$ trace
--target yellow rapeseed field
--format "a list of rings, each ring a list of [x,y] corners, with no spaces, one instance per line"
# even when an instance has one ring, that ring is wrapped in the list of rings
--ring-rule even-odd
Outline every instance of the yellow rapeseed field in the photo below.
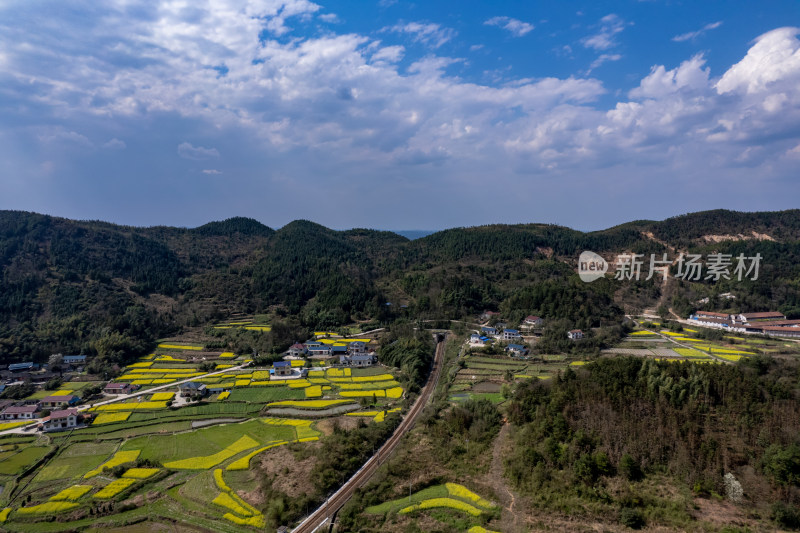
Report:
[[[140,456],[140,450],[132,450],[128,451],[117,451],[111,459],[102,464],[96,469],[88,472],[84,477],[87,479],[99,474],[100,474],[105,467],[111,469],[122,464],[135,461]]]

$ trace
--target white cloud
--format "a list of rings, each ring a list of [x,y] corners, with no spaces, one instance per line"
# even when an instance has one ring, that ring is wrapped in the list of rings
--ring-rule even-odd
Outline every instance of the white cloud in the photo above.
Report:
[[[202,170],[202,173],[208,175],[220,175],[223,173],[222,172],[216,169],[206,169]]]
[[[183,142],[178,147],[177,152],[180,157],[192,160],[204,160],[216,158],[220,156],[219,151],[215,148],[207,148],[198,146],[196,147],[188,142]]]
[[[594,49],[598,51],[605,51],[618,45],[615,39],[616,35],[625,29],[625,21],[615,14],[610,14],[603,17],[600,21],[600,27],[598,32],[582,39],[581,42],[585,47]]]
[[[129,146],[151,146],[153,176],[181,167],[178,155],[214,166],[219,156],[244,161],[234,179],[252,194],[230,199],[241,203],[271,193],[283,201],[311,189],[320,204],[353,187],[361,187],[370,201],[387,194],[398,201],[421,197],[424,192],[462,191],[484,182],[487,174],[524,195],[557,198],[581,179],[587,190],[600,178],[649,175],[673,176],[676,191],[696,184],[709,175],[732,177],[740,166],[757,167],[767,176],[781,176],[780,160],[796,175],[795,147],[800,143],[800,71],[796,28],[784,28],[758,37],[745,57],[726,72],[711,72],[700,54],[673,65],[657,65],[624,96],[614,99],[599,80],[583,77],[510,79],[506,72],[496,84],[475,83],[447,74],[463,59],[443,57],[428,49],[421,58],[401,46],[384,46],[371,36],[325,30],[323,34],[278,39],[268,28],[271,19],[285,12],[284,2],[269,0],[187,8],[178,0],[138,5],[145,13],[132,13],[122,0],[99,6],[102,16],[81,18],[82,28],[51,17],[16,26],[0,23],[0,46],[6,58],[0,76],[7,113],[0,127],[0,155],[17,168],[37,168],[42,165],[7,142],[15,137],[51,142],[47,159],[60,171],[79,166],[73,143],[91,146],[89,139],[125,139]],[[609,49],[625,24],[616,16],[604,18],[598,33],[582,44],[599,51],[593,69],[620,55]],[[447,35],[436,35],[443,28],[417,23],[400,31],[435,48]],[[28,124],[35,110],[37,123],[51,125],[19,131],[12,124]],[[230,70],[223,78],[208,67],[223,64]],[[119,162],[136,156],[132,149],[114,155]],[[0,7],[0,20],[12,20],[7,8]],[[23,2],[18,9],[36,10]]]
[[[395,63],[403,57],[405,50],[404,46],[387,46],[379,49],[370,57],[373,63],[378,61],[390,63]]]
[[[757,38],[754,44],[743,59],[727,71],[715,86],[720,94],[743,91],[749,94],[762,93],[769,90],[773,85],[787,83],[796,86],[800,81],[800,41],[796,38],[800,32],[800,28],[792,27],[784,27],[766,33]]]
[[[681,42],[695,39],[710,30],[716,29],[722,25],[722,21],[716,21],[718,22],[709,23],[699,30],[678,35],[675,36],[671,39],[676,42]]]
[[[504,29],[510,32],[514,37],[520,37],[525,35],[534,29],[534,25],[506,16],[495,16],[485,21],[484,25],[496,26]]]
[[[88,147],[94,147],[93,143],[85,136],[77,132],[68,130],[60,126],[43,128],[37,136],[39,140],[44,143],[54,143],[65,142],[72,143]]]
[[[327,14],[323,14],[318,17],[321,20],[328,23],[339,23],[341,22],[338,16],[334,13],[329,13]]]
[[[408,22],[410,23],[401,23],[394,26],[384,28],[380,31],[385,31],[409,34],[415,42],[421,42],[434,48],[438,48],[456,36],[456,31],[451,28],[441,26],[435,23]]]
[[[103,148],[110,149],[120,150],[126,148],[126,143],[116,138],[114,138],[103,144]]]
[[[593,61],[587,73],[587,75],[597,68],[603,64],[607,62],[619,61],[623,56],[619,54],[602,54]]]
[[[706,63],[701,53],[684,62],[677,68],[667,71],[663,65],[653,66],[649,75],[642,80],[639,87],[630,91],[630,97],[635,98],[662,98],[677,91],[685,89],[704,89],[709,87],[709,79],[710,69],[702,68]]]

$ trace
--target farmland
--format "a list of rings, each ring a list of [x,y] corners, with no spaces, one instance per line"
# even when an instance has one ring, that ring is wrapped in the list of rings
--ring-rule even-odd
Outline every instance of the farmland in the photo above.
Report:
[[[96,515],[119,525],[139,521],[144,508],[128,503],[128,511],[111,513],[120,504],[148,494],[159,497],[145,506],[150,520],[180,516],[186,523],[216,531],[237,531],[263,528],[269,521],[260,509],[238,491],[257,489],[253,471],[263,468],[269,458],[289,450],[296,454],[325,438],[315,420],[342,416],[336,409],[374,411],[363,419],[380,425],[388,412],[399,412],[405,390],[394,372],[384,367],[363,369],[312,367],[309,377],[275,380],[270,365],[253,368],[237,368],[249,361],[234,352],[209,352],[199,338],[171,339],[159,343],[156,351],[122,368],[116,381],[140,387],[134,395],[118,397],[117,401],[88,407],[84,412],[93,417],[88,424],[70,432],[0,438],[0,478],[6,481],[6,490],[0,496],[6,506],[4,526],[12,530],[24,530],[31,519],[59,519],[57,530],[67,530],[93,523]],[[173,383],[193,379],[215,390],[199,401],[185,398]],[[247,323],[220,327],[260,334],[268,331],[268,325]],[[59,393],[66,394],[83,389],[92,382],[64,383]],[[266,413],[283,408],[308,416],[305,420]],[[195,492],[183,491],[184,485],[198,488]],[[8,423],[4,429],[11,429],[20,424]],[[32,465],[39,463],[37,469],[27,472]],[[30,400],[44,396],[43,390]]]

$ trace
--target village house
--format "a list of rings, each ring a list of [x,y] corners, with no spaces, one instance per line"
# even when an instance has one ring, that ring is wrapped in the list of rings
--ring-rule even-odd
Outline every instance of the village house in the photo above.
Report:
[[[502,339],[505,340],[513,340],[521,337],[521,336],[518,330],[514,329],[505,329],[502,334]]]
[[[23,372],[27,372],[38,369],[39,365],[35,363],[31,362],[23,362],[21,363],[16,363],[8,365],[8,370],[13,373]]]
[[[180,384],[180,393],[182,397],[192,399],[203,398],[208,392],[206,384],[197,382],[191,381]]]
[[[707,311],[697,311],[694,316],[698,319],[706,318],[719,319],[728,321],[731,319],[731,315],[724,313],[715,312]]]
[[[348,352],[350,355],[365,354],[367,353],[367,348],[365,343],[361,341],[353,341],[348,346]]]
[[[313,357],[332,357],[332,346],[328,345],[321,344],[318,346],[307,346],[309,355]]]
[[[120,394],[129,394],[138,389],[139,387],[138,385],[134,385],[130,383],[119,383],[113,382],[107,384],[104,388],[104,392],[107,394],[119,395]]]
[[[47,396],[41,400],[41,406],[48,409],[74,406],[80,402],[80,397],[73,395],[59,395],[57,396]]]
[[[528,356],[529,352],[528,348],[523,345],[517,344],[510,344],[506,346],[505,351],[509,353],[509,355],[516,356]]]
[[[376,356],[373,354],[356,354],[352,355],[346,355],[340,356],[340,364],[355,367],[366,367],[375,365],[378,361]]]
[[[470,337],[469,342],[473,344],[476,344],[480,342],[481,337],[482,336],[477,333],[473,333]]]
[[[485,335],[491,335],[493,336],[498,334],[497,328],[485,326],[481,328],[481,332]]]
[[[40,411],[38,404],[34,405],[14,406],[7,407],[1,414],[3,420],[31,420],[38,417],[35,416]]]
[[[62,362],[66,364],[73,365],[85,365],[87,356],[85,355],[67,355],[62,357]]]
[[[308,354],[308,349],[303,344],[299,343],[295,343],[286,352],[288,356],[295,358],[305,358]]]
[[[734,317],[735,322],[746,324],[752,324],[761,321],[779,321],[786,320],[786,316],[779,312],[756,312],[754,313],[742,313]]]
[[[575,330],[570,330],[567,334],[568,338],[572,340],[578,340],[583,338],[583,334],[582,330],[578,329],[573,329]]]
[[[331,347],[331,351],[333,356],[337,356],[346,355],[348,352],[348,345],[345,343],[334,343]]]
[[[540,317],[532,315],[528,315],[524,320],[523,324],[528,326],[535,327],[539,327],[543,325],[543,319]]]
[[[74,408],[69,408],[69,409],[53,411],[50,416],[45,418],[43,421],[42,427],[44,431],[61,431],[77,427],[78,417],[78,410]]]
[[[273,362],[274,375],[279,377],[292,376],[293,374],[291,363],[288,361]]]
[[[488,310],[483,312],[480,316],[480,320],[485,321],[495,317],[499,317],[500,313]]]

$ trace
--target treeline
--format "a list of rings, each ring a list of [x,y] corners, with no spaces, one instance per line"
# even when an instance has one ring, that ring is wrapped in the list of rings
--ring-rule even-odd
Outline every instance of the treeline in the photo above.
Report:
[[[737,365],[674,364],[634,358],[601,359],[579,372],[568,370],[548,383],[532,380],[517,387],[507,415],[516,428],[514,453],[506,460],[507,475],[522,490],[530,494],[538,505],[556,509],[572,496],[593,502],[589,507],[643,520],[653,511],[644,497],[633,499],[636,487],[614,499],[607,490],[611,478],[622,477],[633,483],[652,475],[667,475],[700,495],[718,494],[730,497],[731,483],[725,476],[730,473],[741,487],[748,504],[786,518],[786,508],[800,504],[800,417],[800,402],[796,385],[798,376],[798,364],[776,364],[769,359],[755,357]]]

